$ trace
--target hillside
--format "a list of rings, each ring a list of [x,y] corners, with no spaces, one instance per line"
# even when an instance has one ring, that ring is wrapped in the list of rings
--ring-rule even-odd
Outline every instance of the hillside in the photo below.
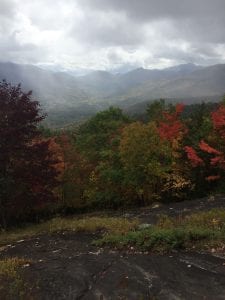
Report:
[[[0,80],[5,79],[14,84],[21,83],[24,90],[32,90],[34,96],[42,105],[48,114],[48,122],[52,125],[61,125],[85,119],[92,115],[98,111],[106,108],[111,105],[116,105],[129,110],[129,106],[142,106],[144,102],[160,98],[171,99],[183,99],[186,104],[191,97],[194,102],[202,101],[206,98],[212,101],[222,96],[225,92],[225,65],[216,65],[208,67],[203,67],[192,64],[185,64],[160,70],[156,69],[147,69],[139,68],[128,72],[124,74],[114,74],[104,71],[95,71],[83,76],[77,77],[65,72],[55,72],[30,65],[20,65],[12,63],[0,63]]]
[[[132,88],[125,94],[120,97],[123,100],[131,98],[136,98],[145,100],[151,98],[179,98],[202,97],[223,95],[225,92],[225,65],[215,65],[208,67],[202,68],[192,71],[188,74],[186,73],[178,74],[176,73],[167,77],[165,72],[165,76],[161,76],[156,79],[152,80],[147,80],[143,83],[137,86]]]
[[[192,73],[193,71],[202,69],[202,67],[191,64],[184,64],[178,66],[164,69],[160,70],[156,69],[150,69],[138,68],[123,74],[117,74],[115,75],[108,72],[103,71],[99,71],[93,72],[87,75],[77,78],[78,83],[91,94],[96,94],[100,97],[111,97],[122,96],[130,91],[134,88],[140,87],[141,88],[144,83],[149,82],[153,83],[155,85],[162,80],[172,80],[177,78],[181,78],[186,75]]]
[[[21,83],[24,90],[32,90],[34,95],[41,104],[48,110],[53,108],[57,106],[64,106],[73,107],[80,103],[88,102],[88,97],[84,91],[80,89],[74,77],[68,74],[64,73],[56,73],[39,68],[34,66],[28,65],[20,65],[12,63],[0,63],[0,78],[5,79],[13,84]]]

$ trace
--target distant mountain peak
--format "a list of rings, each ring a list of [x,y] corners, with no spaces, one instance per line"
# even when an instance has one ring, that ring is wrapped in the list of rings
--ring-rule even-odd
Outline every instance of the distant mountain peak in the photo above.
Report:
[[[176,72],[185,71],[194,71],[202,68],[202,66],[194,64],[195,63],[183,63],[185,64],[174,65],[176,66],[169,67],[163,70],[172,71],[178,71]]]
[[[142,67],[137,68],[125,73],[117,74],[102,70],[90,71],[88,75],[76,77],[70,76],[71,72],[55,72],[32,65],[21,65],[8,62],[0,63],[0,80],[5,79],[13,84],[22,83],[22,88],[26,91],[33,90],[33,94],[44,106],[48,112],[55,111],[59,111],[72,108],[76,111],[82,105],[82,113],[86,114],[87,103],[93,105],[95,110],[103,105],[105,107],[110,104],[117,105],[122,101],[127,101],[131,99],[136,104],[142,100],[164,98],[180,98],[199,97],[210,96],[223,95],[225,92],[225,65],[220,64],[206,67],[196,65],[192,63],[182,64],[164,69],[146,69]]]

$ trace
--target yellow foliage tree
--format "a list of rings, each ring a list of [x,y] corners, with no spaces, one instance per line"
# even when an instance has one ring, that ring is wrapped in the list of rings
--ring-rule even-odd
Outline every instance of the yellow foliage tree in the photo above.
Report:
[[[125,182],[130,189],[132,187],[134,193],[139,199],[141,203],[139,204],[146,204],[152,201],[160,198],[162,185],[171,166],[171,149],[168,142],[160,138],[155,123],[142,124],[138,121],[127,126],[123,129],[119,148],[121,160],[125,171]]]

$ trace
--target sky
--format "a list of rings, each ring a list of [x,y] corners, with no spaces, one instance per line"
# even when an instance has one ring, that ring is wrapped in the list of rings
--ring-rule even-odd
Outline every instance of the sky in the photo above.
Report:
[[[89,69],[108,70],[139,67],[148,68],[163,68],[184,63],[193,63],[203,65],[210,65],[220,63],[225,63],[225,0],[21,0],[0,0],[0,60],[18,63],[39,65],[48,68],[59,68],[71,70],[82,69]]]

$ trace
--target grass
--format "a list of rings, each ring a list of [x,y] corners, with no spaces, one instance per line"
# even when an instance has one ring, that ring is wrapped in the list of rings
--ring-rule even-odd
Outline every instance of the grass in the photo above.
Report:
[[[146,229],[138,230],[139,221],[137,219],[131,220],[125,218],[101,216],[103,217],[85,217],[80,219],[74,218],[56,218],[40,224],[0,233],[0,245],[4,245],[12,242],[42,234],[48,234],[65,231],[82,232],[95,232],[100,231],[104,235],[101,239],[94,242],[97,246],[102,246],[106,245],[118,248],[125,248],[132,247],[146,251],[169,251],[175,249],[184,249],[198,247],[210,248],[219,245],[225,245],[225,209],[215,209],[205,212],[195,213],[185,217],[171,218],[167,216],[163,215],[159,218],[157,224]]]
[[[73,218],[55,218],[51,220],[37,225],[30,226],[24,227],[26,228],[15,229],[0,233],[0,245],[3,245],[20,240],[42,234],[49,234],[62,231],[87,232],[94,232],[102,230],[112,234],[119,234],[123,235],[128,232],[137,228],[138,222],[137,220],[129,220],[124,218],[108,217],[86,217],[81,219]]]
[[[26,284],[23,279],[20,271],[21,267],[27,264],[28,262],[29,261],[19,258],[6,258],[8,259],[0,260],[0,296],[6,300],[9,299],[25,299],[27,292],[27,288]]]
[[[182,226],[188,228],[193,228],[193,227],[216,230],[219,230],[225,227],[225,209],[214,209],[204,212],[202,212],[194,213],[185,217],[171,218],[165,215],[162,215],[159,219],[157,226],[160,228],[176,228],[180,226]]]
[[[109,234],[94,243],[99,246],[107,245],[119,248],[127,248],[133,247],[145,251],[153,251],[162,252],[180,249],[189,249],[194,247],[207,248],[214,246],[224,245],[225,239],[225,210],[219,209],[214,209],[207,212],[196,213],[186,217],[170,218],[167,216],[161,216],[157,224],[147,229],[132,231],[124,235],[116,234]]]
[[[154,251],[162,253],[173,250],[199,248],[209,249],[221,246],[225,249],[225,209],[214,209],[209,211],[195,213],[185,217],[181,217],[171,218],[165,215],[161,216],[156,225],[143,229],[138,229],[139,221],[136,219],[130,220],[125,218],[113,217],[91,217],[87,216],[81,219],[73,218],[56,218],[40,224],[0,233],[0,245],[4,245],[16,241],[42,234],[49,234],[66,231],[81,232],[96,232],[100,231],[102,234],[102,238],[93,242],[98,246],[107,246],[114,247],[118,249],[128,249],[146,251]],[[10,299],[33,299],[31,296],[32,289],[24,278],[26,278],[23,267],[29,261],[19,258],[8,258],[0,261],[0,298],[5,300]]]

